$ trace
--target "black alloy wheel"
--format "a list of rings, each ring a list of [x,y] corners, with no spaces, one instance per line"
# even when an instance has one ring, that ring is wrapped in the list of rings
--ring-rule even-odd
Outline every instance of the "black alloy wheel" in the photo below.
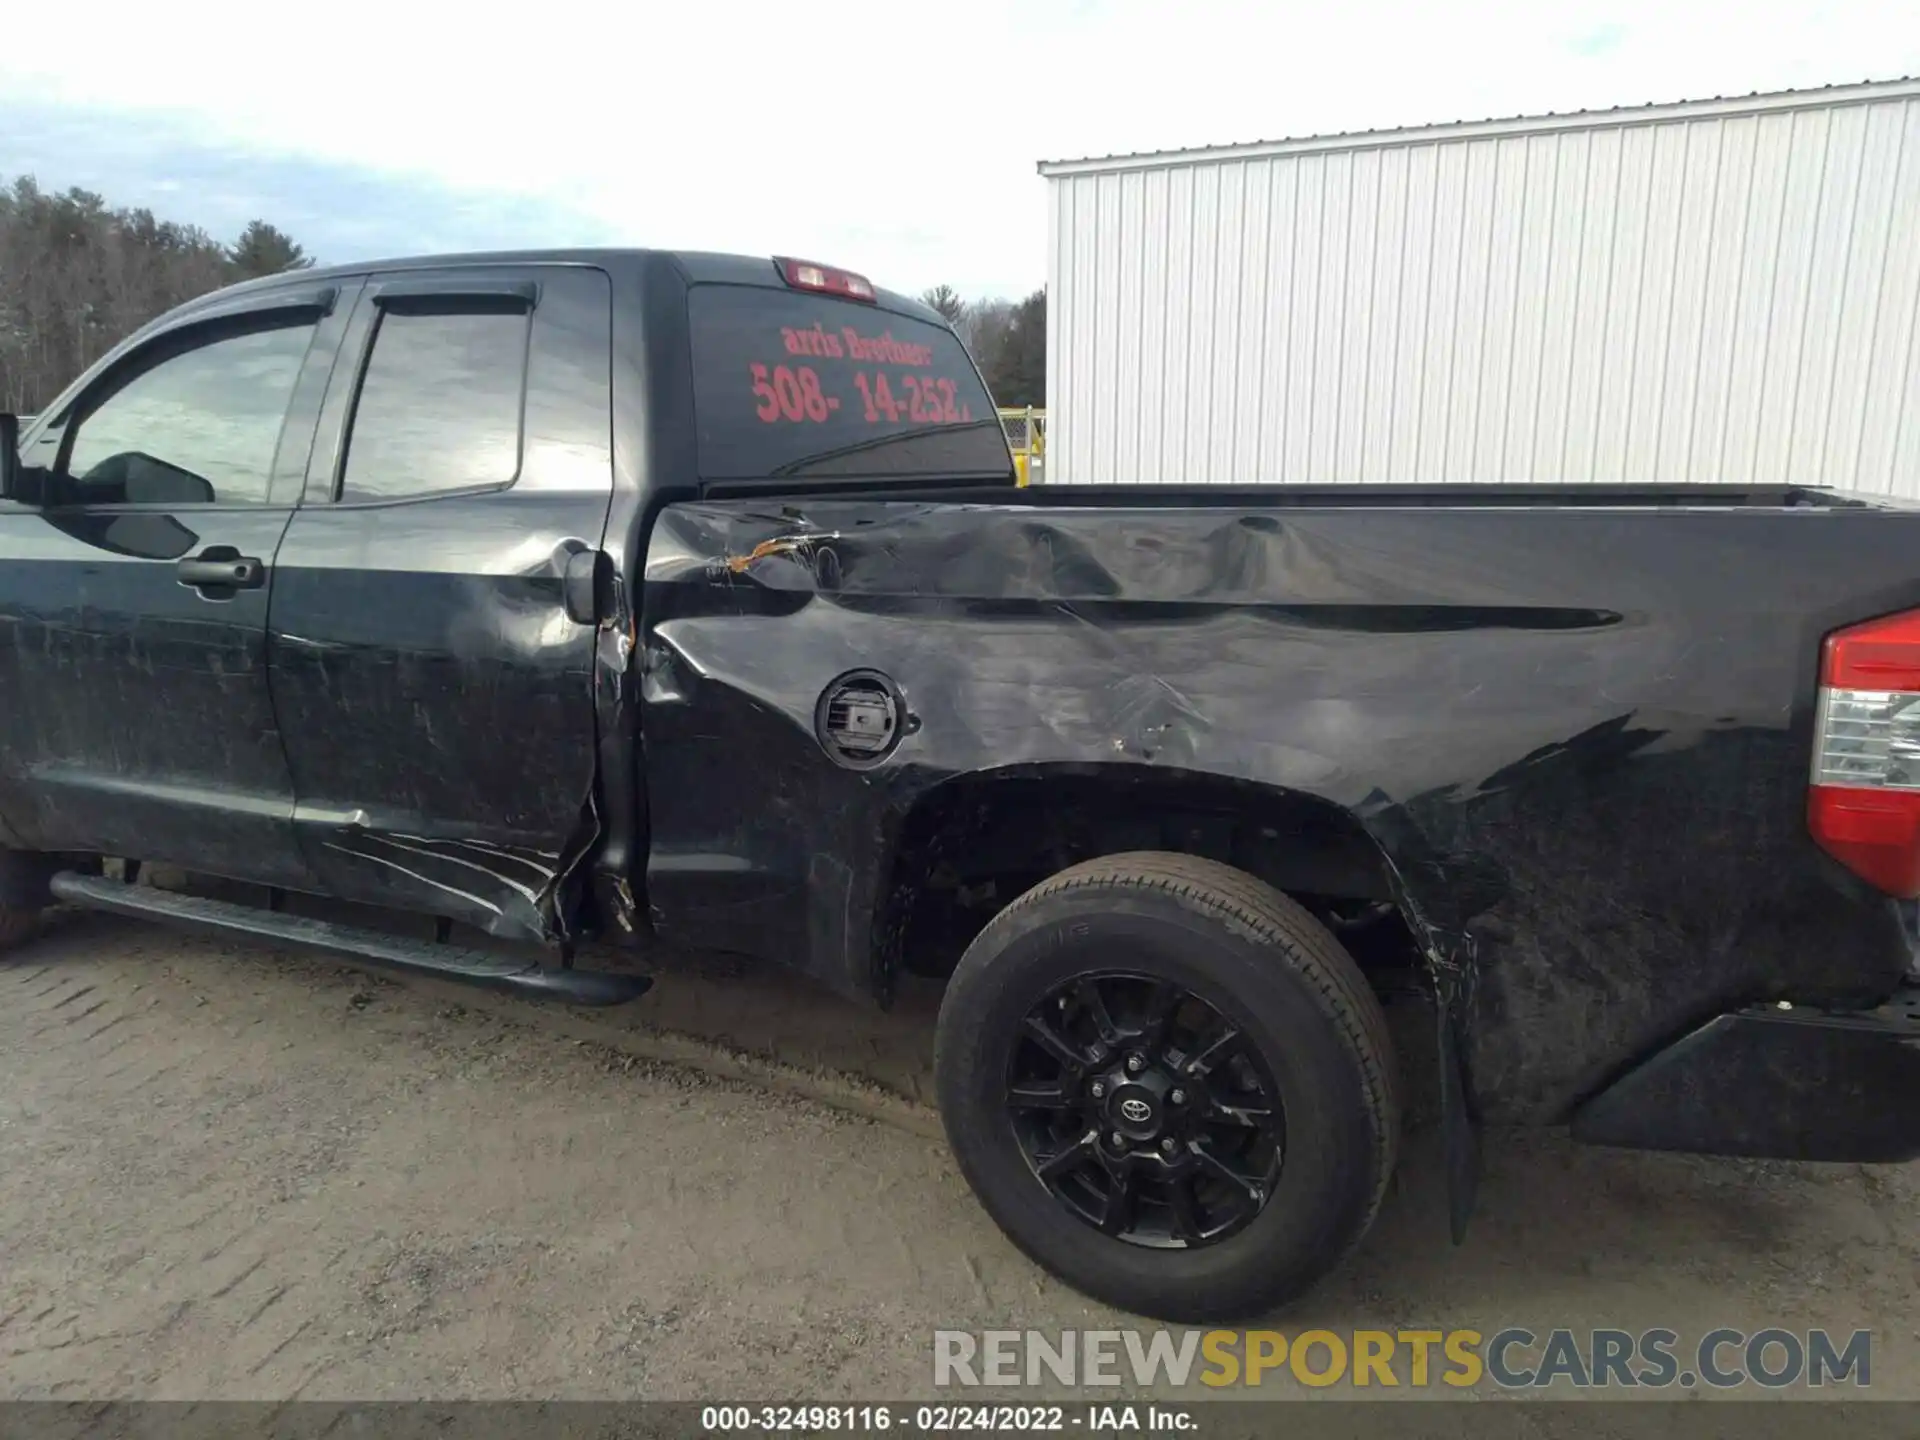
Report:
[[[1017,1139],[1037,1178],[1070,1210],[1101,1231],[1132,1244],[1156,1247],[1195,1247],[1217,1243],[1248,1225],[1270,1200],[1285,1156],[1285,1122],[1277,1082],[1243,1031],[1207,1001],[1169,980],[1126,971],[1077,976],[1048,993],[1024,1018],[1007,1079],[1006,1102]]]
[[[1092,1297],[1140,1314],[1182,1323],[1219,1323],[1264,1313],[1303,1294],[1357,1244],[1376,1216],[1392,1171],[1398,1136],[1397,1068],[1380,1005],[1355,961],[1308,911],[1260,880],[1213,860],[1143,851],[1078,864],[1026,892],[992,920],[963,955],[942,1000],[934,1065],[942,1119],[961,1170],[996,1223],[1031,1259]]]

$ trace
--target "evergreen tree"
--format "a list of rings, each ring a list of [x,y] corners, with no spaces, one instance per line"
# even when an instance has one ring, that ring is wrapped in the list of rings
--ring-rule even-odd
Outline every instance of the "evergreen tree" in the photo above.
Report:
[[[942,284],[926,290],[921,297],[922,302],[937,312],[951,325],[958,327],[966,316],[968,307],[958,294],[949,286]]]
[[[269,223],[255,221],[232,247],[221,244],[199,227],[159,219],[149,209],[114,209],[103,196],[75,188],[61,193],[44,192],[31,176],[0,183],[0,410],[34,414],[119,339],[161,313],[234,280],[311,265],[302,247]]]
[[[310,267],[314,262],[295,241],[272,225],[260,219],[250,222],[228,253],[234,280],[262,277]]]

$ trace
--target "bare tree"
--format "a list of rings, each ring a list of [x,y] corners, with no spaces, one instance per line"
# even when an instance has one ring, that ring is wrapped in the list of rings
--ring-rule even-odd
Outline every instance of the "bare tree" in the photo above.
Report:
[[[1047,299],[1045,290],[1041,288],[1010,308],[1005,327],[998,332],[991,347],[979,359],[990,391],[1001,406],[1044,406],[1046,402],[1046,345]]]
[[[975,302],[967,307],[966,313],[956,328],[969,352],[984,366],[985,359],[996,350],[1010,322],[1013,307],[1010,302],[1000,299],[988,299]]]
[[[197,227],[159,219],[146,209],[112,209],[103,197],[77,188],[56,194],[43,191],[31,176],[0,186],[0,408],[30,414],[48,403],[67,383],[132,330],[174,306],[240,278],[311,264],[301,247],[271,225],[255,221],[231,249]]]
[[[922,293],[922,300],[949,320],[979,367],[996,404],[1007,408],[1045,405],[1046,294],[1043,288],[1016,302],[997,298],[965,302],[950,286],[938,285]]]

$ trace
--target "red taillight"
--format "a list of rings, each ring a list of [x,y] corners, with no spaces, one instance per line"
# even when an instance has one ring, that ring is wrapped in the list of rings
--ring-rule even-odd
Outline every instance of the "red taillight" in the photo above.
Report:
[[[1920,611],[1911,611],[1840,630],[1827,638],[1823,648],[1821,682],[1823,686],[1885,691],[1920,692]]]
[[[874,288],[866,278],[857,274],[812,262],[776,256],[775,264],[787,284],[794,288],[832,294],[870,303],[876,299]]]
[[[1872,885],[1898,898],[1920,898],[1920,611],[1911,611],[1847,628],[1828,637],[1823,648],[1809,804],[1809,826],[1820,846]]]
[[[1920,895],[1920,793],[1815,785],[1810,794],[1809,817],[1813,833],[1822,848],[1875,887],[1895,897],[1910,899]]]

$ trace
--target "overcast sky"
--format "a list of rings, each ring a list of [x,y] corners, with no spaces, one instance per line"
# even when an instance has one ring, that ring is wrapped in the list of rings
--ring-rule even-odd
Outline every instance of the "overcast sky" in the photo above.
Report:
[[[967,295],[1020,293],[1045,281],[1045,193],[1036,160],[1686,98],[1920,74],[1918,0],[1634,0],[1557,4],[1550,0],[1322,0],[1314,5],[1197,0],[823,0],[762,3],[551,0],[524,6],[345,0],[309,7],[88,0],[88,4],[19,6],[0,30],[0,176],[32,172],[49,188],[78,184],[229,236],[255,215],[276,222],[327,262],[443,248],[616,243],[800,254],[855,268],[904,291],[946,281]]]

